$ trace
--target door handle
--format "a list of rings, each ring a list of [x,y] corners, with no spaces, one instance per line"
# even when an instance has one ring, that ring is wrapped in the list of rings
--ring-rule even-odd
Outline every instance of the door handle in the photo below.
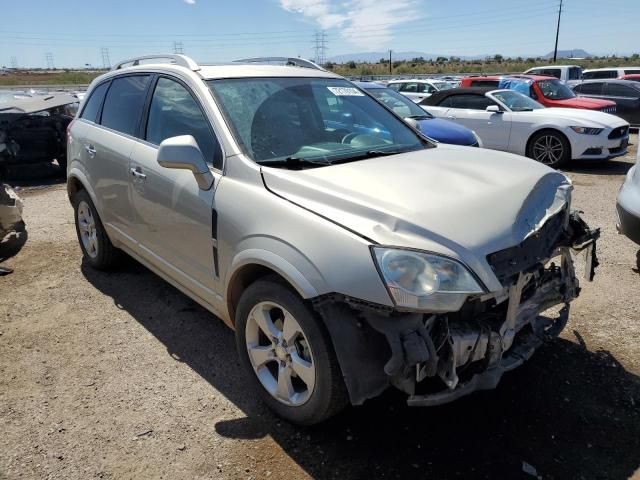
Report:
[[[84,147],[86,151],[92,159],[95,156],[96,152],[96,150],[94,146],[90,144],[85,144]]]
[[[132,176],[141,181],[143,181],[146,179],[146,175],[142,173],[142,171],[140,167],[133,167],[129,169],[132,175]]]

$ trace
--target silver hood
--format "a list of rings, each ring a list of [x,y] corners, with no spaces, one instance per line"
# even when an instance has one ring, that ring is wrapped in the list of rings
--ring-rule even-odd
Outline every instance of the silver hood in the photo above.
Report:
[[[270,191],[302,207],[321,215],[378,244],[415,248],[445,254],[462,260],[474,270],[491,290],[500,288],[486,261],[486,255],[520,243],[543,223],[546,218],[564,206],[564,200],[558,203],[558,191],[568,194],[571,188],[567,178],[562,174],[527,158],[495,151],[441,144],[436,148],[386,157],[381,157],[339,165],[296,171],[268,168],[262,170],[265,184]]]

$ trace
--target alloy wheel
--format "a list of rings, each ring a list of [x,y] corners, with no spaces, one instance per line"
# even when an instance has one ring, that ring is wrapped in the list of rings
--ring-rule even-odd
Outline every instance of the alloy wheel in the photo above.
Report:
[[[554,164],[560,161],[563,157],[564,151],[564,147],[560,139],[553,135],[544,135],[537,139],[533,146],[533,156],[535,160],[548,165]]]
[[[92,258],[96,258],[98,255],[98,241],[95,220],[90,207],[85,201],[81,201],[78,205],[77,212],[77,218],[80,235],[83,246],[87,254]]]
[[[313,392],[316,380],[315,365],[311,348],[300,325],[293,315],[280,305],[266,300],[254,306],[248,316],[245,330],[246,346],[251,364],[262,386],[277,400],[286,405],[299,406],[307,402]]]

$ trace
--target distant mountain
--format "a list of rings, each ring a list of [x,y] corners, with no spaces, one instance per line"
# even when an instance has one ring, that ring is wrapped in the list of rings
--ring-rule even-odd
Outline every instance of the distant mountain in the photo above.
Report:
[[[591,58],[595,56],[582,49],[574,49],[572,50],[558,50],[557,55],[558,58]],[[551,51],[542,58],[553,58],[555,52]]]

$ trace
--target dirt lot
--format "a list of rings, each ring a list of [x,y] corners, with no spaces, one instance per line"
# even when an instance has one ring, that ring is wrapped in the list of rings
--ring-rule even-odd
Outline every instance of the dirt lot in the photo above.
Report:
[[[571,321],[560,339],[542,348],[529,363],[505,377],[497,390],[479,393],[450,405],[429,409],[409,409],[393,391],[359,408],[352,408],[324,425],[312,428],[295,428],[273,416],[249,389],[238,363],[232,332],[196,304],[135,262],[129,260],[118,273],[97,273],[83,266],[63,185],[23,190],[30,239],[22,252],[8,263],[16,272],[0,279],[0,478],[254,478],[289,479],[310,478],[362,479],[375,478],[535,478],[523,470],[536,471],[539,479],[640,479],[640,252],[637,246],[615,233],[615,194],[633,160],[632,155],[603,165],[578,165],[569,172],[576,185],[575,202],[591,225],[603,227],[599,250],[601,264],[594,284],[585,284],[582,295],[573,305]]]

